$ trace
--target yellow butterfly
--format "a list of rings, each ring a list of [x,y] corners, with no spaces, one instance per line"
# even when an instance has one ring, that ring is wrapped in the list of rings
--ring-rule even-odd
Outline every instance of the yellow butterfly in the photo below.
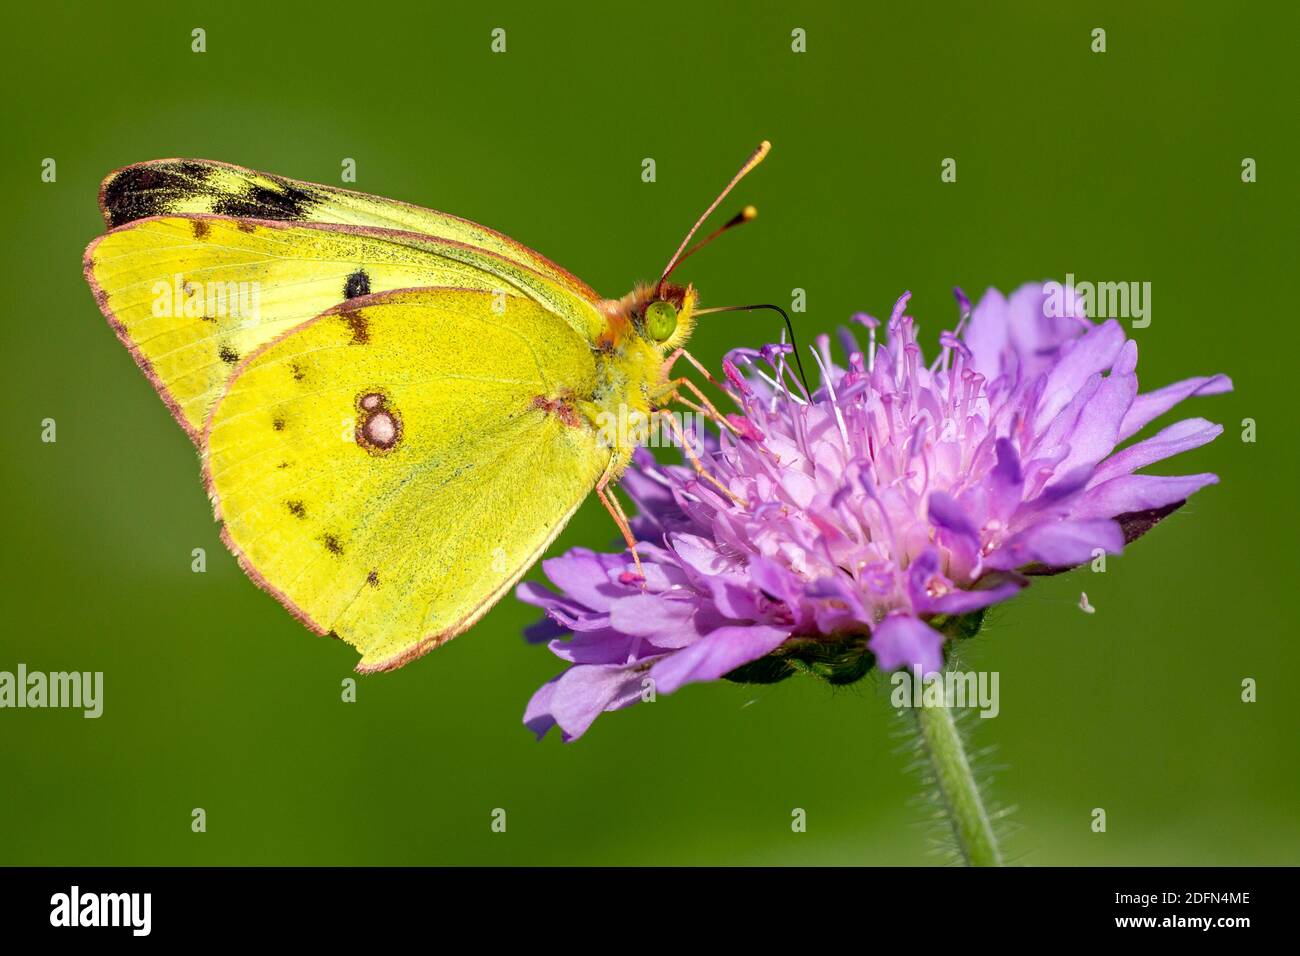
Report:
[[[689,250],[691,238],[737,182],[768,154],[764,141],[690,230],[655,285],[640,285],[621,299],[605,299],[561,267],[504,235],[466,220],[400,202],[200,160],[159,160],[118,169],[103,182],[99,203],[110,231],[92,242],[84,255],[85,276],[105,317],[201,452],[205,481],[226,542],[247,574],[314,632],[335,634],[359,649],[361,673],[397,668],[474,625],[535,561],[593,489],[614,517],[640,568],[627,518],[609,487],[628,465],[636,442],[600,427],[614,416],[654,416],[672,399],[726,423],[695,384],[670,372],[683,350],[697,316],[722,309],[699,310],[695,289],[666,281],[681,260],[755,212],[751,206]],[[682,441],[697,470],[712,480]]]

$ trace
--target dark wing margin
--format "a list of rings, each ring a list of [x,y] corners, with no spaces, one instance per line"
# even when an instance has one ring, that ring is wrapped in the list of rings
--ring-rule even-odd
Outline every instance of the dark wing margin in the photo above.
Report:
[[[182,215],[213,215],[239,219],[393,229],[482,248],[535,270],[579,297],[595,304],[601,297],[581,280],[540,253],[492,229],[463,218],[404,202],[322,184],[301,181],[216,161],[196,159],[162,159],[127,166],[110,174],[101,185],[99,203],[104,220],[111,229],[150,217]]]
[[[205,205],[209,208],[185,210],[233,217],[281,221],[310,221],[312,211],[321,204],[323,197],[301,183],[267,174],[257,174],[258,179],[247,181],[243,189],[235,190],[215,181],[222,165],[196,160],[163,160],[125,167],[109,175],[100,188],[100,207],[106,224],[111,228],[144,218],[172,214],[187,206]]]

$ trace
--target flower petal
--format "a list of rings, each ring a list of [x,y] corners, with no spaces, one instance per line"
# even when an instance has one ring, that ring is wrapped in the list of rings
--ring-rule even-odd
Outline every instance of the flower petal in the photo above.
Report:
[[[636,701],[642,693],[646,667],[643,661],[632,664],[604,665],[575,665],[561,675],[555,682],[547,706],[551,716],[566,734],[566,739],[576,739],[583,735],[597,716],[604,711],[618,709]]]
[[[978,543],[978,531],[970,518],[959,504],[948,493],[941,491],[932,491],[928,498],[928,515],[930,522],[936,526],[950,531],[958,535],[972,539]]]
[[[548,648],[557,656],[574,664],[616,664],[626,663],[637,639],[609,628],[599,630],[575,633],[569,640],[553,640]]]
[[[1057,467],[1056,475],[1064,475],[1080,468],[1094,466],[1112,452],[1118,440],[1120,423],[1136,396],[1138,385],[1136,376],[1133,372],[1137,358],[1137,346],[1131,340],[1126,342],[1109,375],[1101,381],[1095,393],[1082,409],[1077,421],[1065,440],[1071,451]]]
[[[688,600],[671,600],[647,593],[641,593],[620,600],[614,603],[610,613],[610,627],[627,635],[654,639],[656,645],[666,647],[678,647],[695,640],[700,636],[693,623],[696,607],[695,602]]]
[[[723,626],[713,631],[695,643],[659,661],[650,672],[657,691],[666,694],[672,693],[687,683],[718,679],[740,666],[763,657],[781,645],[789,636],[789,630],[765,625],[747,626]]]
[[[1218,374],[1212,376],[1190,378],[1142,395],[1138,395],[1121,423],[1119,441],[1130,437],[1151,421],[1185,399],[1197,395],[1219,394],[1232,391],[1233,383],[1227,375]]]
[[[1007,300],[998,289],[989,288],[980,298],[972,313],[971,319],[965,331],[964,340],[973,353],[972,364],[975,369],[991,379],[999,373],[1001,358],[1007,347],[1009,335],[1009,326],[1006,319]]]
[[[547,628],[542,621],[532,625],[525,637],[531,641],[545,640],[568,631],[586,631],[602,628],[608,625],[608,614],[590,612],[584,607],[564,596],[555,594],[536,582],[523,582],[516,588],[516,596],[520,600],[543,608],[549,621],[554,623],[555,628]]]
[[[754,619],[759,613],[758,598],[748,580],[740,574],[710,576],[704,580],[717,609],[723,616],[736,620]]]
[[[528,729],[535,733],[539,742],[551,728],[557,725],[551,713],[551,703],[556,683],[567,672],[563,672],[540,687],[530,699],[526,707],[523,722]]]
[[[1113,516],[1156,509],[1183,500],[1204,487],[1218,482],[1218,476],[1210,472],[1196,475],[1171,477],[1144,475],[1127,475],[1111,479],[1087,490],[1072,508],[1070,517],[1078,520]]]
[[[606,572],[607,559],[617,556],[602,556],[585,549],[575,549],[562,556],[545,560],[542,568],[552,583],[564,592],[567,598],[595,611],[608,611],[613,600],[618,597],[618,590],[610,585]]]
[[[559,595],[537,582],[527,581],[519,584],[516,589],[516,598],[521,601],[548,610],[553,607],[559,606],[564,608],[571,614],[581,614],[583,609],[563,595]]]
[[[1139,468],[1206,444],[1222,433],[1224,427],[1201,418],[1191,418],[1172,424],[1152,437],[1128,447],[1106,459],[1096,470],[1091,483],[1095,485],[1112,478],[1131,473]]]
[[[850,585],[847,578],[836,576],[822,576],[810,583],[805,590],[806,597],[814,603],[813,612],[818,631],[824,634],[834,634],[860,628],[868,624],[870,619],[856,589]]]
[[[986,565],[995,569],[1010,570],[1036,563],[1052,568],[1067,568],[1079,565],[1093,559],[1095,550],[1099,548],[1108,553],[1119,554],[1123,551],[1124,538],[1119,525],[1108,518],[1095,520],[1059,521],[1034,525],[1010,539],[988,557]]]
[[[569,633],[568,629],[551,618],[546,616],[525,627],[523,635],[526,642],[532,644],[543,643],[553,640]]]
[[[930,523],[939,529],[938,539],[948,550],[950,557],[949,572],[955,576],[964,576],[973,573],[979,562],[981,544],[978,530],[965,508],[944,491],[934,491],[929,495],[927,512]]]
[[[672,550],[686,567],[704,576],[716,575],[730,569],[732,562],[722,556],[715,544],[703,537],[693,534],[678,533],[670,536],[670,545]]]
[[[991,579],[1001,579],[989,586],[966,590],[955,590],[930,601],[930,613],[958,615],[986,608],[1013,597],[1028,584],[1027,579],[1017,576],[996,575],[985,575],[984,581]]]
[[[942,647],[944,636],[917,618],[906,614],[890,614],[873,629],[867,646],[875,656],[879,667],[889,672],[901,668],[919,669],[923,675],[942,670],[943,663]]]
[[[1117,320],[1112,319],[1090,329],[1081,337],[1075,340],[1048,374],[1047,382],[1035,419],[1035,428],[1042,429],[1063,409],[1067,406],[1091,376],[1111,368],[1125,345],[1126,338],[1123,328]]]
[[[918,614],[962,614],[990,606],[1015,595],[1027,582],[1017,576],[996,582],[986,579],[990,586],[976,590],[955,589],[950,581],[940,573],[940,559],[937,550],[930,546],[914,559],[908,570],[908,592],[912,610]],[[937,587],[942,593],[932,593]]]

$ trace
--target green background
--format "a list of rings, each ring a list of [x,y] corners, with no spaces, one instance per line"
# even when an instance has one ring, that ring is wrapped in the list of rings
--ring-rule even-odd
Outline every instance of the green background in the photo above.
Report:
[[[704,685],[600,720],[578,744],[535,743],[519,722],[526,699],[561,663],[518,636],[534,610],[507,599],[469,635],[396,673],[361,680],[356,704],[339,701],[356,654],[343,643],[312,637],[242,575],[218,539],[191,445],[105,324],[81,278],[81,250],[101,229],[94,197],[102,175],[129,162],[174,155],[221,159],[308,180],[338,183],[341,159],[357,159],[359,189],[444,209],[493,226],[549,255],[609,296],[655,276],[687,227],[758,139],[772,139],[773,155],[734,197],[760,205],[761,217],[684,268],[709,305],[808,297],[796,325],[806,341],[862,308],[881,315],[908,288],[927,348],[957,316],[950,292],[1054,278],[1152,282],[1152,326],[1136,332],[1144,387],[1220,370],[1235,378],[1235,394],[1191,401],[1182,412],[1226,423],[1225,435],[1163,471],[1217,471],[1223,479],[1101,573],[1040,579],[965,647],[964,664],[1001,673],[1001,716],[977,725],[976,746],[993,746],[994,797],[1017,808],[1007,854],[1025,864],[1292,864],[1300,861],[1297,676],[1294,358],[1296,237],[1295,7],[1129,3],[1070,9],[1052,3],[679,5],[370,3],[85,6],[34,4],[10,13],[5,89],[3,382],[0,669],[105,671],[105,713],[96,721],[72,711],[0,710],[0,862],[77,864],[934,863],[919,787],[879,680],[837,692],[803,679],[768,688]],[[727,347],[773,340],[779,328],[768,316],[726,315],[703,321],[694,350],[713,366]],[[554,547],[613,546],[614,530],[598,504],[588,502]],[[489,53],[489,31],[507,28],[508,53]],[[957,158],[957,183],[940,183],[942,158]],[[42,158],[57,159],[57,183],[40,182]],[[57,419],[57,444],[40,442],[43,418]],[[1244,677],[1258,681],[1258,703],[1240,702]],[[1258,183],[1240,181],[1245,156],[1258,160]],[[792,28],[807,30],[807,53],[790,52]],[[207,833],[190,832],[193,807],[207,810]],[[208,52],[190,52],[190,29],[202,26]],[[194,547],[207,549],[207,573],[190,572]],[[490,813],[506,808],[508,832],[491,833]],[[657,183],[641,182],[642,158],[657,160]],[[1107,29],[1107,53],[1089,51],[1096,26]],[[807,833],[791,832],[792,809],[807,810]],[[1258,421],[1258,442],[1240,441],[1245,417]],[[1107,833],[1089,829],[1095,807],[1107,810]],[[1077,609],[1085,588],[1097,613]]]

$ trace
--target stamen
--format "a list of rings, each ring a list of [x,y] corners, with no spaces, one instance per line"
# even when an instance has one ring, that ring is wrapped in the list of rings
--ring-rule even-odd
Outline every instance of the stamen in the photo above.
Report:
[[[835,392],[831,376],[829,355],[824,364],[817,350],[810,347],[815,360],[818,362],[833,411],[841,436],[846,454],[852,454],[847,430]]]

